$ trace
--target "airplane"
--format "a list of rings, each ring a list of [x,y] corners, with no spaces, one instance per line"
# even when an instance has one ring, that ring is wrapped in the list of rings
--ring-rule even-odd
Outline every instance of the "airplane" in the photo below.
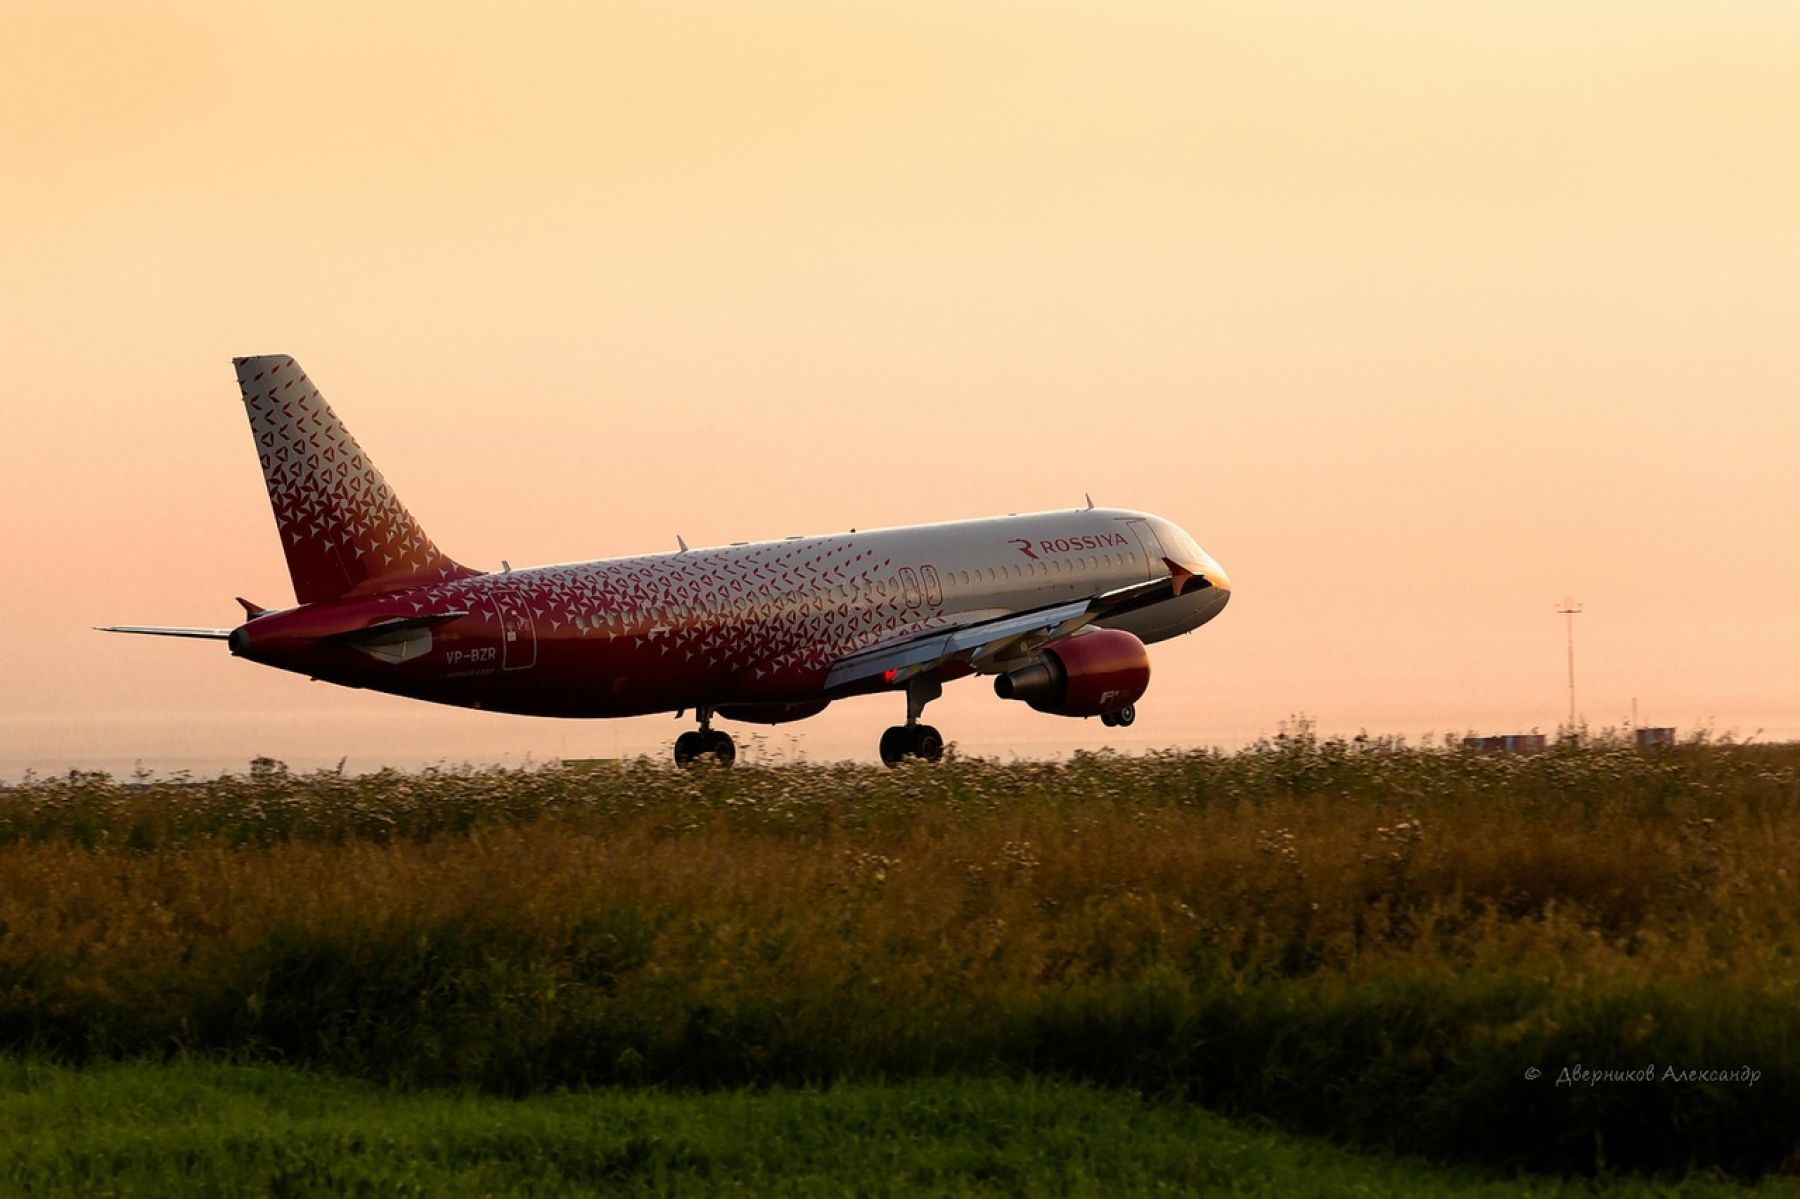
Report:
[[[1180,526],[1147,512],[1095,507],[787,539],[694,549],[679,537],[672,552],[524,569],[476,570],[447,557],[424,532],[292,357],[273,354],[233,360],[297,601],[294,607],[271,610],[239,598],[246,619],[232,629],[110,625],[100,631],[219,640],[237,657],[337,684],[474,709],[545,716],[596,718],[693,711],[699,725],[674,741],[674,761],[732,763],[737,746],[712,720],[773,724],[808,718],[838,699],[873,693],[903,693],[906,720],[881,734],[882,762],[942,758],[944,738],[919,717],[948,681],[990,675],[997,695],[1047,713],[1129,727],[1151,678],[1146,645],[1190,632],[1219,614],[1232,593],[1228,576]]]

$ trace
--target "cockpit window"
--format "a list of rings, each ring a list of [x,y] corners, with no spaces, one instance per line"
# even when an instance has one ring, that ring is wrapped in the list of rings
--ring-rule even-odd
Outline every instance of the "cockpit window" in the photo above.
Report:
[[[1223,572],[1216,562],[1206,554],[1190,535],[1178,526],[1168,523],[1164,523],[1157,528],[1157,533],[1166,554],[1173,560],[1189,570],[1214,579],[1223,578]]]

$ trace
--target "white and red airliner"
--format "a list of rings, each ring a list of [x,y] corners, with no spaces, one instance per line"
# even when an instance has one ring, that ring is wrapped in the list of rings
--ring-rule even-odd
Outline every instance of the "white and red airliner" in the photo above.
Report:
[[[248,618],[233,630],[123,626],[108,631],[224,640],[234,655],[343,685],[478,709],[562,717],[611,717],[693,710],[700,726],[675,741],[675,761],[734,760],[735,745],[713,718],[770,724],[806,718],[839,698],[881,691],[904,694],[906,718],[879,739],[883,762],[942,756],[942,736],[919,718],[945,682],[973,674],[992,675],[996,694],[1050,714],[1130,725],[1151,677],[1146,645],[1194,630],[1221,612],[1230,596],[1228,576],[1180,527],[1154,514],[1096,507],[752,543],[517,570],[479,571],[454,562],[427,537],[291,356],[258,356],[233,360],[298,603],[276,611],[239,599]]]

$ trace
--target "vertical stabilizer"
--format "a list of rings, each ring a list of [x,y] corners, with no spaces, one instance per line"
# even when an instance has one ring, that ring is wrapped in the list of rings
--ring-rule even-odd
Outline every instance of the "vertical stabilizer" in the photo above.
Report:
[[[403,505],[295,361],[284,354],[233,359],[298,602],[310,603],[351,595],[363,595],[475,574],[441,553]]]

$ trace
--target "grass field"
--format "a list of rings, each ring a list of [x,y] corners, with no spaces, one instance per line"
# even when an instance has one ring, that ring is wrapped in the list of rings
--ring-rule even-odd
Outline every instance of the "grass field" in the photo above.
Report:
[[[291,775],[271,762],[240,778],[132,785],[83,774],[0,789],[0,1052],[76,1064],[177,1055],[284,1063],[404,1087],[474,1088],[495,1096],[654,1085],[715,1091],[981,1076],[1109,1104],[1147,1093],[1368,1148],[1510,1171],[1766,1174],[1800,1169],[1800,1013],[1794,956],[1800,934],[1800,746],[1692,745],[1648,755],[1602,741],[1524,758],[1311,737],[1304,729],[1231,755],[1081,756],[1063,765],[960,761],[898,770],[806,765],[685,773],[646,763],[594,773],[459,770],[352,778]],[[1644,1071],[1652,1077],[1556,1085],[1564,1071]],[[1049,1079],[1112,1088],[1114,1097],[1051,1088]]]
[[[945,1079],[815,1090],[673,1094],[643,1089],[551,1094],[516,1100],[468,1094],[406,1093],[274,1067],[128,1065],[72,1070],[0,1061],[0,1187],[11,1193],[524,1195],[561,1193],[660,1194],[675,1191],[718,1193],[1101,1195],[1208,1193],[1263,1195],[1575,1196],[1594,1193],[1592,1185],[1528,1177],[1484,1178],[1473,1172],[1353,1153],[1324,1142],[1235,1125],[1184,1104],[1147,1102],[1127,1093],[1064,1083]],[[1737,1197],[1763,1193],[1715,1179],[1688,1179],[1680,1193]],[[1620,1196],[1668,1194],[1671,1187],[1624,1179],[1604,1189]]]

